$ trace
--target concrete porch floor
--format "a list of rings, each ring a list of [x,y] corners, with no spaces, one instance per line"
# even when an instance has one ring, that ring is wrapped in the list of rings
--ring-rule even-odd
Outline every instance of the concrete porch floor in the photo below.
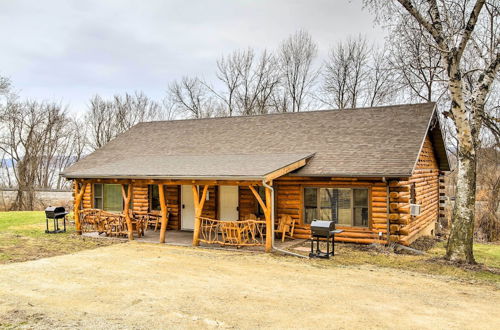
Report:
[[[166,240],[165,244],[177,246],[192,246],[193,231],[168,230],[166,233]],[[235,246],[222,246],[218,244],[212,244],[200,243],[200,246],[208,248],[214,248],[227,250],[252,251],[264,251],[264,246],[247,246],[238,248]],[[146,231],[144,236],[139,238],[134,235],[134,240],[138,242],[151,243],[155,243],[160,244],[159,241],[160,232],[151,229]],[[281,238],[275,237],[275,248],[286,250],[295,245],[300,244],[306,240],[300,239],[287,239],[282,243]],[[116,239],[126,241],[129,239],[125,237],[109,237],[104,234],[99,235],[96,231],[89,233],[85,233],[82,235],[89,237],[107,239]]]

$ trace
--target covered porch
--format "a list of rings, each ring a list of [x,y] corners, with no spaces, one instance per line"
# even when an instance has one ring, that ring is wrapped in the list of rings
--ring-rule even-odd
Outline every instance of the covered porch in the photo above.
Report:
[[[224,156],[227,161],[236,158],[236,162],[225,166],[224,171],[213,169],[218,175],[208,175],[211,170],[205,167],[217,167],[224,163],[224,159],[213,159],[207,163],[193,165],[189,172],[199,174],[182,177],[156,178],[135,176],[116,178],[74,178],[75,212],[76,229],[78,233],[98,232],[101,236],[126,237],[130,240],[137,240],[164,243],[190,244],[194,246],[200,245],[263,248],[267,252],[272,251],[275,227],[274,214],[274,195],[273,180],[297,169],[305,165],[310,155],[280,155],[249,156],[239,155],[235,157]],[[119,212],[108,212],[98,208],[100,203],[96,198],[96,185],[112,185],[120,189],[124,208]],[[241,214],[238,193],[242,189],[249,191],[258,204],[261,214]],[[151,207],[151,197],[153,189],[158,192],[157,201],[160,210],[152,212]],[[244,171],[244,165],[254,162],[252,172]],[[236,204],[231,204],[234,199],[232,191],[236,191]],[[177,160],[180,165],[187,160]],[[179,194],[175,197],[174,189]]]

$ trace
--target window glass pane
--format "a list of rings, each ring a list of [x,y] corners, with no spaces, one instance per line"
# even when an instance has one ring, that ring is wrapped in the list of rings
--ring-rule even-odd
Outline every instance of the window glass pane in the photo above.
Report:
[[[338,224],[348,226],[352,226],[352,220],[351,197],[351,189],[345,188],[338,189]]]
[[[354,202],[354,206],[368,207],[368,189],[355,189],[353,190]]]
[[[354,203],[354,226],[368,226],[368,189],[353,189]]]
[[[318,218],[317,211],[317,193],[318,189],[316,188],[304,188],[304,207],[305,211],[304,219],[304,223],[309,224],[313,221],[313,220]]]
[[[121,185],[117,184],[105,184],[103,188],[104,188],[104,205],[103,209],[107,211],[111,211],[120,212],[123,210],[123,201],[121,191]]]
[[[317,209],[315,208],[305,208],[305,216],[304,223],[309,224],[315,219],[317,219],[316,213]]]
[[[316,208],[317,206],[317,188],[305,188],[304,191],[304,204],[306,208],[308,207],[312,207]]]
[[[159,189],[158,185],[149,185],[150,206],[150,210],[159,210],[161,209],[159,197]]]
[[[321,201],[322,216],[321,220],[326,220],[333,221],[337,223],[338,219],[338,200],[339,196],[338,193],[338,189],[328,188],[321,188],[320,192],[322,203]]]
[[[94,208],[98,209],[102,209],[103,205],[102,204],[102,195],[103,185],[101,184],[94,184]]]
[[[94,196],[97,197],[101,198],[102,196],[102,184],[94,184]]]

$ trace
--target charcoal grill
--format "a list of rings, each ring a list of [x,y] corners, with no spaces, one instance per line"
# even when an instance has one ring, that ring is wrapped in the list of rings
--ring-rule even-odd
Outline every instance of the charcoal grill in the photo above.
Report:
[[[68,213],[69,212],[66,212],[64,207],[54,207],[50,206],[45,209],[46,221],[46,233],[61,233],[66,232],[66,217]],[[53,230],[49,230],[49,222],[53,220]],[[62,231],[59,227],[59,220],[62,219],[63,227]]]
[[[334,256],[334,247],[335,243],[334,239],[335,235],[340,233],[344,231],[342,230],[335,229],[335,224],[333,221],[315,220],[311,222],[311,251],[309,255],[310,258],[323,258],[328,259],[332,256]],[[326,239],[327,251],[325,252],[320,250],[320,242],[322,239]],[[314,242],[316,242],[316,249],[314,249]],[[330,244],[331,246],[331,252],[330,249]]]

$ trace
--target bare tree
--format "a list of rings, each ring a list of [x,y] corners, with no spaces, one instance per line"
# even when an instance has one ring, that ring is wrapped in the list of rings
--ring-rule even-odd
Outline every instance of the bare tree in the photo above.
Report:
[[[59,149],[61,140],[65,137],[63,133],[67,118],[65,109],[58,104],[45,102],[41,103],[33,101],[19,102],[8,101],[6,105],[1,108],[0,115],[0,149],[9,157],[18,191],[12,208],[19,210],[34,210],[36,199],[35,188],[41,186],[48,186],[53,161],[58,158],[60,153],[66,151]]]
[[[174,104],[178,110],[188,114],[189,117],[196,118],[212,117],[216,111],[215,103],[210,90],[205,83],[204,83],[198,78],[183,77],[180,81],[175,81],[169,85],[168,92],[168,97]]]
[[[227,111],[230,117],[235,114],[240,115],[247,115],[268,113],[271,109],[272,105],[272,96],[275,91],[280,79],[275,57],[265,49],[258,58],[253,49],[248,49],[243,51],[236,51],[227,56],[223,56],[217,63],[217,76],[223,84],[225,88],[219,92],[207,85],[214,95],[218,97],[227,108]]]
[[[355,108],[359,106],[373,106],[390,103],[391,97],[394,93],[394,89],[391,77],[388,60],[384,50],[375,49],[373,46],[369,46],[365,38],[360,36],[356,38],[348,38],[346,41],[337,43],[330,51],[329,56],[324,64],[323,79],[323,95],[322,102],[340,109],[349,108]]]
[[[281,43],[279,51],[279,60],[284,93],[283,97],[288,99],[278,103],[287,105],[286,111],[297,112],[303,110],[307,105],[307,99],[319,72],[314,70],[313,66],[313,62],[317,55],[317,46],[310,34],[303,30],[300,30]]]
[[[390,19],[412,19],[431,36],[429,44],[440,52],[442,65],[446,73],[446,79],[450,100],[450,111],[446,113],[453,122],[456,130],[458,145],[457,185],[452,227],[447,246],[446,258],[450,260],[471,263],[475,262],[472,249],[474,228],[476,191],[476,166],[480,132],[484,122],[486,101],[490,90],[500,67],[500,39],[497,32],[500,14],[498,2],[482,0],[471,1],[459,0],[424,1],[408,0],[387,1],[365,0],[365,3],[377,9],[390,9],[382,12]],[[482,58],[474,67],[474,71],[467,70],[464,54],[475,49],[476,57]],[[466,90],[464,76],[473,73],[471,91]],[[475,46],[484,40],[488,40],[484,48]]]
[[[100,148],[118,135],[122,133],[138,123],[145,121],[159,120],[164,117],[164,110],[160,104],[152,100],[141,92],[136,92],[133,94],[116,95],[110,100],[106,100],[96,94],[90,101],[90,105],[85,117],[89,138],[89,143],[94,150]]]

